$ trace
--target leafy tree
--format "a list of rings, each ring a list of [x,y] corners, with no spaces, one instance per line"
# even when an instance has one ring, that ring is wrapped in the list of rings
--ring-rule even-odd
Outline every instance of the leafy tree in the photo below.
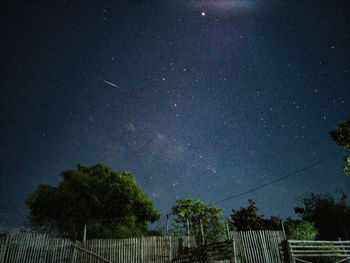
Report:
[[[263,217],[263,215],[258,215],[257,212],[258,208],[256,206],[254,201],[252,200],[248,200],[249,204],[250,205],[246,208],[242,208],[242,206],[239,211],[235,211],[233,208],[231,218],[233,221],[233,223],[237,230],[238,231],[256,230],[265,229],[265,221]]]
[[[294,220],[289,217],[286,221],[285,223],[285,227],[287,238],[293,240],[314,240],[318,234],[318,230],[313,223],[303,220]]]
[[[166,234],[166,228],[164,227],[159,226],[152,230],[146,230],[148,231],[142,234],[145,236],[165,236]]]
[[[187,235],[187,218],[189,223],[190,235],[196,236],[198,242],[200,242],[201,238],[200,219],[202,222],[204,235],[205,237],[205,241],[210,243],[215,242],[222,240],[225,236],[225,225],[224,223],[225,219],[222,215],[223,213],[223,209],[215,207],[212,203],[209,207],[198,199],[194,199],[190,198],[179,200],[176,201],[171,210],[171,214],[175,216],[174,221],[172,224],[173,226],[172,233],[178,235]]]
[[[332,138],[336,143],[338,145],[342,146],[346,149],[350,149],[350,120],[342,122],[338,122],[338,129],[330,131],[329,133]],[[350,175],[350,155],[343,158],[346,163],[345,167],[343,169],[344,173],[348,175]]]
[[[253,200],[248,200],[249,204],[248,208],[242,208],[238,211],[232,209],[231,220],[232,218],[234,228],[238,231],[259,230],[281,230],[281,219],[278,217],[272,217],[269,219],[265,219],[263,215],[257,215],[258,208]]]
[[[40,184],[35,192],[28,195],[25,202],[30,211],[26,224],[32,228],[44,231],[53,231],[64,237],[68,237],[72,239],[81,239],[83,234],[83,230],[85,223],[87,226],[87,238],[91,239],[96,238],[122,238],[140,236],[147,230],[147,223],[156,221],[160,216],[160,212],[153,207],[153,203],[143,192],[141,188],[137,185],[134,177],[131,173],[123,171],[115,171],[105,165],[100,163],[89,167],[85,167],[78,164],[76,169],[62,172],[60,175],[63,180],[56,187],[46,184]]]
[[[302,200],[303,206],[294,208],[295,212],[302,219],[314,223],[315,226],[319,231],[318,239],[327,240],[337,240],[339,237],[346,240],[350,239],[350,208],[347,204],[347,197],[345,193],[341,193],[340,199],[336,200],[332,195],[328,193],[324,194],[319,194],[307,193]]]

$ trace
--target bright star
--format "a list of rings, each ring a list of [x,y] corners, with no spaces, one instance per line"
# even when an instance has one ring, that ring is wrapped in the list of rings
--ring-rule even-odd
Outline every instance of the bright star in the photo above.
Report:
[[[207,14],[204,12],[202,12],[201,15],[204,16]]]

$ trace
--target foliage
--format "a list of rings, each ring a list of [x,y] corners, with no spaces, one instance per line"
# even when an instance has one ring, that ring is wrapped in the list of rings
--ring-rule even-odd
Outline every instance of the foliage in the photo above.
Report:
[[[187,235],[187,218],[189,223],[190,235],[195,235],[200,242],[201,238],[200,219],[202,221],[203,229],[205,240],[210,243],[220,241],[225,237],[225,225],[224,223],[225,219],[222,215],[223,213],[223,209],[215,207],[212,203],[209,207],[198,199],[194,199],[190,198],[179,200],[176,201],[171,210],[171,214],[175,216],[173,224],[173,229],[171,229],[171,232],[176,235]]]
[[[257,215],[258,208],[253,200],[248,200],[249,205],[246,209],[241,207],[239,211],[232,210],[231,218],[233,222],[233,225],[237,231],[260,230],[281,230],[281,219],[278,217],[272,217],[269,219],[265,219],[263,215]]]
[[[152,230],[146,230],[148,231],[142,234],[145,236],[166,236],[166,228],[164,227],[159,226]]]
[[[314,240],[318,234],[318,230],[313,223],[303,220],[294,220],[289,217],[286,221],[285,224],[285,228],[286,234],[288,239],[293,240]]]
[[[72,239],[82,239],[84,224],[87,224],[87,238],[91,239],[96,238],[124,238],[136,236],[141,236],[143,231],[147,231],[147,223],[156,221],[160,216],[160,212],[153,207],[153,203],[143,192],[141,188],[137,185],[134,177],[131,173],[123,171],[115,171],[103,164],[99,164],[89,167],[85,167],[78,164],[76,169],[62,172],[60,175],[63,180],[59,183],[57,187],[46,184],[40,184],[35,192],[28,195],[25,201],[30,211],[26,224],[32,228],[44,231],[54,231],[64,237],[68,237]]]
[[[339,237],[346,240],[350,239],[350,208],[347,204],[347,196],[342,192],[339,200],[335,200],[335,199],[332,195],[328,193],[324,194],[319,194],[307,193],[302,200],[303,206],[301,207],[295,207],[294,209],[296,213],[301,219],[314,223],[315,227],[319,230],[319,234],[316,238],[323,240],[337,240]]]
[[[330,131],[329,133],[332,138],[336,143],[337,145],[342,146],[346,149],[350,149],[350,120],[342,122],[338,122],[338,129]],[[350,155],[343,158],[346,163],[345,167],[343,169],[344,173],[348,175],[350,175]]]

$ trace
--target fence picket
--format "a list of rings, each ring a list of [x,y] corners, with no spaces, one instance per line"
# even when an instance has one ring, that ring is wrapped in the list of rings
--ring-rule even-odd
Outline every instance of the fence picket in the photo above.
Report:
[[[67,239],[53,238],[47,235],[35,234],[20,234],[18,235],[10,235],[0,236],[0,261],[4,263],[17,262],[30,263],[28,262],[79,263],[86,263],[84,262],[98,263],[103,262],[103,258],[115,263],[125,263],[129,262],[138,263],[167,263],[174,259],[179,257],[180,241],[184,247],[196,247],[195,237],[180,237],[175,236],[157,237],[144,237],[114,240],[110,239],[88,240],[84,242],[78,241],[74,242]],[[235,263],[271,262],[276,263],[282,263],[281,254],[279,246],[283,238],[280,232],[274,231],[244,231],[240,232],[230,232],[229,234],[234,250],[233,256]],[[85,251],[81,250],[75,247],[80,247],[85,249]],[[342,242],[346,245],[346,240]],[[226,260],[220,262],[230,262]]]

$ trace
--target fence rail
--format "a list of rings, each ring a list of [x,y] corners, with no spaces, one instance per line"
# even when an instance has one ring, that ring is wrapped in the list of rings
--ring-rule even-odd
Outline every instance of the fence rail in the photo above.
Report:
[[[308,258],[316,258],[325,257],[332,258],[334,262],[350,262],[350,241],[308,241],[292,240],[288,240],[288,245],[290,256],[290,262],[311,262],[306,260]]]

